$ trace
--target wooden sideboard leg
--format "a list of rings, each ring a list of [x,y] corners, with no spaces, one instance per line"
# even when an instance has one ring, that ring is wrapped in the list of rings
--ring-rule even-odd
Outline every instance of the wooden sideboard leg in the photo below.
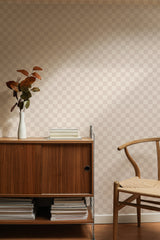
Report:
[[[94,222],[92,225],[92,240],[95,240],[94,227]]]
[[[114,182],[114,192],[113,207],[113,240],[117,240],[118,230],[118,207],[119,195],[118,188],[119,184],[120,183]]]
[[[90,206],[92,210],[92,216],[93,220],[92,227],[92,240],[95,240],[94,225],[95,223],[94,210],[94,197],[90,197]]]
[[[137,226],[140,227],[141,225],[141,209],[138,205],[137,210]],[[139,206],[141,202],[140,195],[137,199],[137,203]]]

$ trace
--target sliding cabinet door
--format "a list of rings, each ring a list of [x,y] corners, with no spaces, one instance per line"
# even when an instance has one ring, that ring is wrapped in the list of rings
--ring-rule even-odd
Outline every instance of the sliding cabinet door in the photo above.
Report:
[[[22,144],[16,143],[14,144],[9,143],[5,144],[0,144],[0,194],[36,194],[41,192],[41,145],[37,144]]]
[[[92,193],[92,164],[91,157],[92,155],[91,144],[68,143],[62,144],[47,144],[43,146],[42,167],[42,193],[57,193],[55,194],[62,193]]]

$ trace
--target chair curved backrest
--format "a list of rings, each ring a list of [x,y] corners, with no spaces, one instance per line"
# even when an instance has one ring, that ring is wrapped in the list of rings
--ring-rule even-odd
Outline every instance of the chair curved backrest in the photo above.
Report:
[[[146,139],[141,139],[132,141],[122,145],[118,147],[118,151],[119,150],[125,149],[124,150],[128,159],[131,163],[134,168],[136,177],[124,180],[125,181],[119,182],[115,181],[114,183],[113,214],[113,240],[117,240],[118,226],[118,211],[122,209],[126,206],[130,206],[138,208],[137,209],[137,217],[138,227],[140,227],[141,219],[141,208],[144,209],[152,210],[156,211],[160,211],[160,207],[156,205],[160,205],[160,201],[153,201],[145,199],[143,199],[143,196],[151,197],[160,198],[160,181],[155,180],[151,179],[140,179],[140,174],[141,176],[140,170],[136,162],[131,156],[129,152],[128,147],[132,145],[137,144],[148,142],[155,142],[157,155],[158,176],[158,180],[160,180],[160,146],[159,141],[160,143],[160,138],[144,138]],[[127,194],[132,194],[124,200],[120,202],[120,194]],[[133,202],[136,200],[136,203]]]
[[[131,163],[134,168],[135,172],[135,175],[139,177],[141,176],[140,170],[136,162],[131,156],[129,152],[128,147],[132,145],[146,142],[155,142],[156,146],[157,156],[158,174],[158,180],[160,180],[160,146],[159,141],[160,143],[160,138],[144,138],[146,139],[141,139],[132,141],[122,145],[118,147],[118,149],[119,151],[123,149],[124,149],[126,155],[128,159]]]

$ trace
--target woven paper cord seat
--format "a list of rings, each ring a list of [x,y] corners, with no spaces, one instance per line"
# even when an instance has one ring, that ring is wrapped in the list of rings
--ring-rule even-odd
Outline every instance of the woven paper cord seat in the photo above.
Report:
[[[159,141],[160,143],[160,138],[147,138],[149,139],[145,139],[135,140],[122,145],[122,146],[118,147],[118,150],[124,150],[126,155],[128,159],[132,165],[135,171],[135,177],[118,182],[114,182],[114,188],[113,211],[113,240],[117,240],[118,224],[118,211],[125,207],[126,206],[136,207],[137,211],[137,217],[138,227],[140,227],[141,219],[141,208],[154,211],[159,211],[160,213],[160,199],[155,201],[154,199],[152,200],[147,200],[146,197],[159,198],[160,198],[160,148]],[[158,180],[152,179],[142,179],[141,176],[140,170],[135,160],[133,159],[128,150],[128,147],[135,144],[145,143],[146,142],[155,142],[156,146],[157,153],[158,171],[157,169],[158,175]],[[131,196],[126,199],[122,201],[119,200],[119,195],[121,194],[125,194],[130,192]],[[145,199],[142,197],[145,196]],[[133,201],[136,200],[136,203]]]
[[[120,185],[119,189],[118,187],[119,191],[121,191],[131,193],[135,193],[143,195],[148,195],[156,197],[160,197],[160,181],[156,180],[148,179],[142,179],[138,177],[132,177],[134,178],[127,179],[123,181],[119,182]]]

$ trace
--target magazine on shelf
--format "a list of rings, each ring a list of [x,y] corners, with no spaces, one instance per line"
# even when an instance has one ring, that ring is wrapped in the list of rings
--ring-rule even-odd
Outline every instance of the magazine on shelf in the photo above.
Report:
[[[50,209],[51,217],[51,221],[62,220],[82,220],[87,219],[88,215],[88,211],[85,199],[83,198],[55,198],[54,202],[55,203],[51,205],[51,211]]]
[[[34,204],[33,204],[31,199],[25,199],[7,198],[0,198],[0,220],[33,220],[35,219],[34,208]]]
[[[81,139],[80,132],[79,134],[79,129],[50,129],[49,132],[49,139],[57,139],[68,140],[72,140],[72,139],[74,140]]]
[[[18,207],[19,208],[16,207],[15,209],[14,205],[12,208],[12,206],[8,208],[7,207],[3,208],[1,206],[0,210],[0,214],[4,212],[7,212],[5,213],[10,212],[27,212],[25,211],[29,212],[33,212],[33,208],[26,208],[20,207],[22,208]]]
[[[87,215],[72,215],[74,214],[70,215],[60,215],[56,214],[58,215],[54,215],[51,217],[51,221],[54,221],[59,220],[60,221],[65,220],[69,221],[70,220],[83,220],[87,219]]]
[[[56,137],[58,136],[54,137],[50,136],[52,137],[49,137],[49,139],[54,140],[80,140],[83,138],[81,137]]]
[[[80,130],[79,129],[75,128],[52,128],[51,127],[50,132],[71,132],[76,133]]]
[[[8,215],[4,214],[6,215],[0,215],[0,220],[35,220],[35,214],[29,214],[31,215],[28,214],[22,214],[24,215],[17,214],[12,215],[14,214],[12,214]]]

